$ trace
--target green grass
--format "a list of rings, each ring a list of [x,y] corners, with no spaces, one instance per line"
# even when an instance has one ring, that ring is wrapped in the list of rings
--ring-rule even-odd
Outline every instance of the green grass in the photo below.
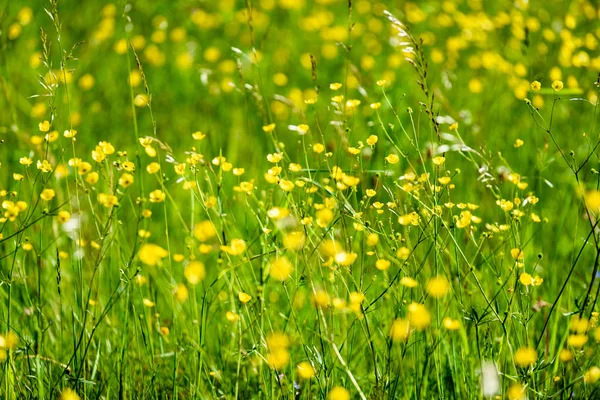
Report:
[[[593,1],[424,1],[415,3],[323,0],[75,2],[77,1],[0,1],[0,175],[0,398],[125,398],[313,398],[344,399],[598,398],[600,374],[598,313],[600,246],[599,22],[600,10]]]

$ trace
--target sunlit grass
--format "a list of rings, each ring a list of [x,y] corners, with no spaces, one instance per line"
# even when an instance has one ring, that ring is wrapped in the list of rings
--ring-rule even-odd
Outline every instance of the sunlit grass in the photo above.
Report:
[[[600,250],[600,140],[598,119],[600,10],[594,2],[537,2],[430,1],[409,3],[323,0],[104,3],[51,0],[38,5],[16,0],[0,6],[0,134],[2,138],[0,178],[0,393],[2,398],[299,398],[356,399],[431,398],[597,398],[600,394],[598,305]]]

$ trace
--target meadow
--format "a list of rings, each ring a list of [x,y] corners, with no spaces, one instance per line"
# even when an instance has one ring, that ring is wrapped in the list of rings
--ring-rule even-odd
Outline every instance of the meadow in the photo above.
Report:
[[[600,399],[600,111],[600,5],[594,0],[430,0],[409,2],[388,0],[131,0],[0,0],[0,397],[4,399],[511,399]]]

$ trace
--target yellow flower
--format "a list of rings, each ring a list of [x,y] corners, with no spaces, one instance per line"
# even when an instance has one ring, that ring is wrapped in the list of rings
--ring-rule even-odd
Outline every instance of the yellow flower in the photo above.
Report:
[[[66,223],[70,218],[71,216],[69,212],[67,211],[60,211],[57,216],[59,222],[62,224]]]
[[[410,334],[410,324],[408,320],[402,319],[401,318],[393,321],[392,326],[391,324],[389,335],[392,340],[396,342],[401,341],[405,341],[409,338]]]
[[[440,298],[446,295],[450,289],[450,285],[446,278],[442,276],[438,276],[430,279],[427,284],[426,289],[429,294],[430,295],[435,298]]]
[[[299,377],[306,380],[310,379],[315,376],[316,373],[314,369],[310,363],[306,361],[302,361],[297,365],[296,369]]]
[[[568,339],[567,340],[567,344],[575,348],[580,348],[584,346],[587,342],[588,340],[588,336],[584,334],[577,334],[573,335],[569,335]]]
[[[157,173],[160,169],[160,164],[156,162],[151,162],[151,163],[147,165],[146,169],[149,174],[153,174]]]
[[[374,146],[378,141],[378,136],[374,135],[370,135],[367,139],[366,141],[369,146]]]
[[[138,253],[140,260],[143,263],[150,266],[155,266],[159,264],[161,260],[168,256],[169,252],[156,244],[146,243],[140,249]]]
[[[297,131],[302,135],[308,132],[309,128],[309,126],[305,124],[301,124],[297,126]]]
[[[390,266],[391,265],[390,261],[389,261],[385,259],[378,259],[375,264],[376,268],[383,271],[383,270],[387,270]]]
[[[327,400],[350,400],[350,394],[348,390],[344,388],[338,386],[334,386],[329,392],[327,396]]]
[[[273,260],[272,260],[269,266],[269,273],[272,278],[276,280],[283,281],[289,279],[292,272],[293,272],[294,268],[290,261],[284,257],[277,257]]]
[[[518,248],[514,248],[510,250],[511,256],[513,259],[518,260],[523,260],[524,258],[524,251]]]
[[[146,307],[151,308],[155,306],[156,304],[156,303],[149,299],[145,298],[143,300],[143,305]]]
[[[408,310],[408,319],[411,326],[420,331],[424,330],[431,322],[431,315],[424,305],[414,302],[409,305]]]
[[[210,220],[205,220],[198,223],[194,226],[193,233],[196,238],[201,242],[205,242],[213,238],[218,234],[213,224]]]
[[[205,138],[206,136],[206,135],[199,131],[192,133],[192,135],[193,139],[199,141]]]
[[[50,129],[50,122],[46,120],[40,123],[39,124],[39,130],[42,132],[48,132]]]
[[[552,88],[556,91],[558,91],[562,90],[564,86],[563,82],[559,80],[554,80],[552,84]]]
[[[409,257],[411,253],[410,249],[406,247],[402,246],[404,247],[401,247],[397,250],[396,255],[399,259],[403,260],[407,260]]]
[[[252,298],[253,297],[244,292],[239,292],[238,295],[238,299],[243,303],[248,303]]]
[[[129,161],[124,161],[122,165],[122,166],[125,171],[132,172],[135,170],[135,165],[133,162]],[[105,154],[109,154],[107,152],[103,150]]]
[[[184,275],[187,280],[190,284],[195,285],[206,278],[206,273],[204,264],[198,261],[190,261],[186,266],[184,270]]]
[[[55,196],[55,191],[52,189],[47,188],[42,191],[40,195],[40,198],[45,201],[49,201],[53,199]]]
[[[185,285],[180,283],[176,287],[174,291],[174,295],[176,300],[181,303],[185,302],[188,298],[189,294],[189,292],[186,286]]]
[[[262,127],[262,129],[265,133],[269,133],[273,132],[276,126],[275,122],[270,124],[266,125]]]
[[[166,194],[161,190],[158,189],[151,192],[150,192],[149,196],[150,202],[155,203],[159,203],[164,201],[166,197]]]
[[[401,278],[400,283],[402,285],[409,288],[413,288],[418,286],[418,282],[414,279],[406,276]]]
[[[76,136],[77,132],[77,131],[73,129],[69,129],[64,131],[64,136],[67,138],[74,138]]]
[[[61,393],[59,400],[80,400],[80,398],[78,394],[72,389],[68,388],[65,388]]]
[[[329,86],[331,90],[335,91],[339,90],[342,86],[342,84],[340,83],[331,83]]]
[[[534,280],[532,276],[528,273],[525,272],[520,275],[519,280],[523,285],[528,286],[533,285]]]
[[[305,246],[306,238],[304,232],[300,231],[292,231],[284,234],[283,239],[283,244],[284,248],[294,250],[296,251],[301,249]]]
[[[135,106],[140,107],[140,108],[145,107],[148,103],[148,96],[144,94],[139,94],[135,97],[134,102]]]
[[[445,157],[441,156],[437,156],[432,159],[433,163],[437,166],[441,166],[445,161]]]
[[[395,164],[399,162],[399,156],[395,154],[391,154],[385,157],[385,158],[387,162],[391,164]]]
[[[179,175],[183,175],[185,172],[186,165],[185,163],[182,163],[174,165],[174,169],[176,174]]]
[[[559,360],[564,363],[566,363],[572,360],[574,357],[573,353],[569,350],[564,348],[560,350],[559,355]]]
[[[125,188],[129,187],[134,181],[134,177],[130,174],[128,173],[124,173],[119,179],[119,185]]]
[[[247,246],[244,240],[235,238],[237,239],[232,239],[229,246],[220,246],[220,249],[226,253],[233,256],[236,256],[241,254],[246,250]]]
[[[600,368],[595,366],[593,366],[585,372],[584,377],[584,383],[587,384],[591,384],[596,383],[599,379],[600,381]]]
[[[288,364],[290,359],[290,355],[288,351],[289,343],[289,338],[285,333],[274,332],[269,334],[266,340],[269,353],[267,356],[267,361],[270,367],[274,369],[280,369],[284,367]]]
[[[525,400],[527,397],[525,393],[525,387],[522,385],[518,383],[513,383],[509,388],[507,391],[507,398],[510,400]]]
[[[32,160],[31,158],[25,157],[21,157],[19,161],[20,164],[27,166],[31,165],[33,161]]]
[[[530,347],[522,347],[517,350],[514,355],[514,361],[518,366],[523,367],[527,367],[533,365],[536,361],[538,357],[537,352],[534,348]]]
[[[313,145],[313,151],[318,154],[322,153],[325,149],[324,145],[320,143],[317,143]]]
[[[534,91],[539,91],[541,88],[541,83],[538,81],[533,81],[531,84],[531,89]]]
[[[454,320],[448,317],[445,317],[442,322],[443,326],[448,330],[456,330],[460,329],[461,325],[459,320]]]

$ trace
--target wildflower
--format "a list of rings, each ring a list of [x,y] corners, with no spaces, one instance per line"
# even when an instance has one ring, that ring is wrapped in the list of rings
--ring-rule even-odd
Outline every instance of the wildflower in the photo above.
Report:
[[[293,250],[298,251],[304,247],[306,241],[306,237],[303,231],[292,231],[284,234],[283,239],[283,244],[284,248]]]
[[[191,285],[195,285],[206,278],[206,273],[204,264],[198,261],[190,261],[186,266],[184,270],[184,276]]]
[[[340,83],[331,83],[329,86],[331,90],[335,91],[339,90],[342,86],[342,84]]]
[[[135,106],[140,107],[140,108],[145,107],[148,103],[148,96],[144,94],[139,94],[134,98],[134,102]]]
[[[235,256],[242,254],[246,249],[247,247],[245,241],[241,239],[232,239],[229,246],[220,246],[220,249],[226,253],[230,255]]]
[[[60,395],[59,400],[80,400],[80,397],[73,389],[67,388],[62,391]]]
[[[252,298],[253,297],[244,292],[239,292],[238,294],[238,298],[240,302],[244,303],[248,303]]]
[[[55,191],[52,189],[47,188],[41,191],[40,198],[45,201],[49,201],[53,199],[55,196]]]
[[[66,223],[70,218],[71,216],[69,212],[67,211],[60,211],[57,216],[58,221],[62,224]]]
[[[395,154],[391,154],[385,157],[385,158],[387,162],[391,164],[395,164],[399,162],[399,156]]]
[[[197,141],[203,140],[206,136],[206,135],[199,131],[192,133],[192,138]]]
[[[276,280],[283,281],[289,279],[292,272],[293,272],[294,268],[290,261],[284,257],[277,257],[270,262],[269,269],[269,273],[272,278]]]
[[[448,317],[445,317],[442,322],[443,326],[448,330],[454,331],[460,329],[461,325],[459,320],[454,320]]]
[[[527,367],[533,365],[536,361],[538,357],[537,352],[534,348],[530,347],[523,347],[518,349],[515,353],[513,357],[515,364],[521,367]]]
[[[431,322],[431,315],[424,305],[418,303],[412,302],[408,307],[408,319],[411,326],[420,331],[424,330]]]
[[[307,133],[309,129],[309,126],[305,124],[301,124],[297,126],[297,130],[299,134],[303,135]]]
[[[159,203],[164,201],[166,197],[166,194],[161,190],[158,189],[151,192],[150,192],[149,196],[150,202],[155,203]]]
[[[144,306],[150,308],[154,307],[157,304],[153,301],[149,299],[145,298],[144,297],[143,301],[142,301]]]
[[[140,260],[143,263],[149,266],[155,266],[159,264],[162,260],[168,256],[168,251],[157,245],[156,244],[146,243],[140,249],[138,253]]]
[[[378,136],[374,135],[370,135],[367,139],[366,141],[369,146],[374,146],[378,141]]]
[[[413,288],[418,286],[418,282],[414,279],[406,276],[401,278],[400,283],[401,285],[409,288]]]
[[[22,157],[19,159],[19,163],[23,165],[28,166],[32,164],[32,159],[27,157]]]
[[[317,143],[313,145],[313,151],[318,154],[322,153],[325,149],[324,145],[320,143]]]
[[[46,120],[40,123],[39,124],[39,130],[42,132],[48,132],[50,129],[50,122]]]
[[[534,91],[539,91],[541,88],[541,83],[538,81],[533,81],[531,84],[531,89]]]
[[[316,373],[314,368],[313,367],[310,363],[306,361],[302,361],[296,366],[296,370],[299,377],[305,380],[311,379],[311,378],[315,376]]]
[[[287,335],[283,333],[278,332],[274,332],[269,334],[266,340],[269,353],[267,356],[267,360],[270,367],[274,369],[280,369],[284,367],[289,363],[290,355],[288,350],[289,344],[289,339]]]
[[[600,368],[595,366],[593,366],[585,372],[584,377],[584,383],[587,384],[591,384],[596,383],[599,379],[600,381]]]
[[[344,388],[338,386],[334,386],[329,392],[327,396],[327,400],[350,400],[350,394],[348,390]]]
[[[392,340],[396,342],[405,341],[409,338],[410,334],[410,324],[408,320],[402,319],[401,318],[393,321],[392,326],[391,324],[389,335]]]
[[[227,311],[226,314],[226,319],[230,322],[237,322],[239,319],[239,315],[232,311]]]
[[[437,166],[441,166],[445,161],[445,157],[441,156],[437,156],[432,159],[433,163]]]
[[[378,259],[375,264],[376,268],[383,271],[383,270],[387,270],[390,266],[391,265],[390,261],[389,261],[385,259]]]
[[[149,174],[153,174],[157,173],[160,169],[160,164],[156,162],[151,162],[151,163],[147,165],[146,169]]]
[[[510,250],[511,256],[514,259],[520,261],[524,259],[524,251],[518,248],[514,248]]]
[[[317,224],[318,226],[323,228],[327,227],[334,217],[334,215],[333,211],[327,208],[325,208],[318,211],[317,210],[316,216]]]
[[[442,276],[437,276],[430,279],[427,284],[426,289],[429,294],[430,295],[435,298],[440,298],[446,295],[450,289],[450,285],[446,278]]]
[[[196,238],[201,242],[205,242],[213,238],[218,234],[215,228],[213,223],[209,220],[205,220],[198,223],[194,226],[193,233]]]
[[[77,131],[73,129],[69,129],[64,131],[64,137],[69,138],[74,138],[76,136],[77,132]]]
[[[176,300],[181,303],[182,303],[188,299],[189,293],[188,289],[185,285],[180,283],[176,287],[174,291],[174,295]]]
[[[127,173],[123,173],[119,179],[119,185],[125,188],[129,187],[134,181],[134,177],[131,174]]]
[[[559,360],[564,363],[566,363],[572,360],[574,357],[573,353],[569,350],[564,348],[560,350],[559,355]]]
[[[525,387],[519,383],[513,383],[509,388],[507,391],[507,398],[510,400],[525,400],[527,397],[525,393]]]
[[[562,90],[564,86],[563,82],[559,80],[554,80],[552,84],[552,88],[556,91],[558,91]]]
[[[404,246],[402,247],[401,247],[397,250],[396,255],[399,259],[403,260],[407,260],[409,257],[411,253],[411,250],[408,248]]]

